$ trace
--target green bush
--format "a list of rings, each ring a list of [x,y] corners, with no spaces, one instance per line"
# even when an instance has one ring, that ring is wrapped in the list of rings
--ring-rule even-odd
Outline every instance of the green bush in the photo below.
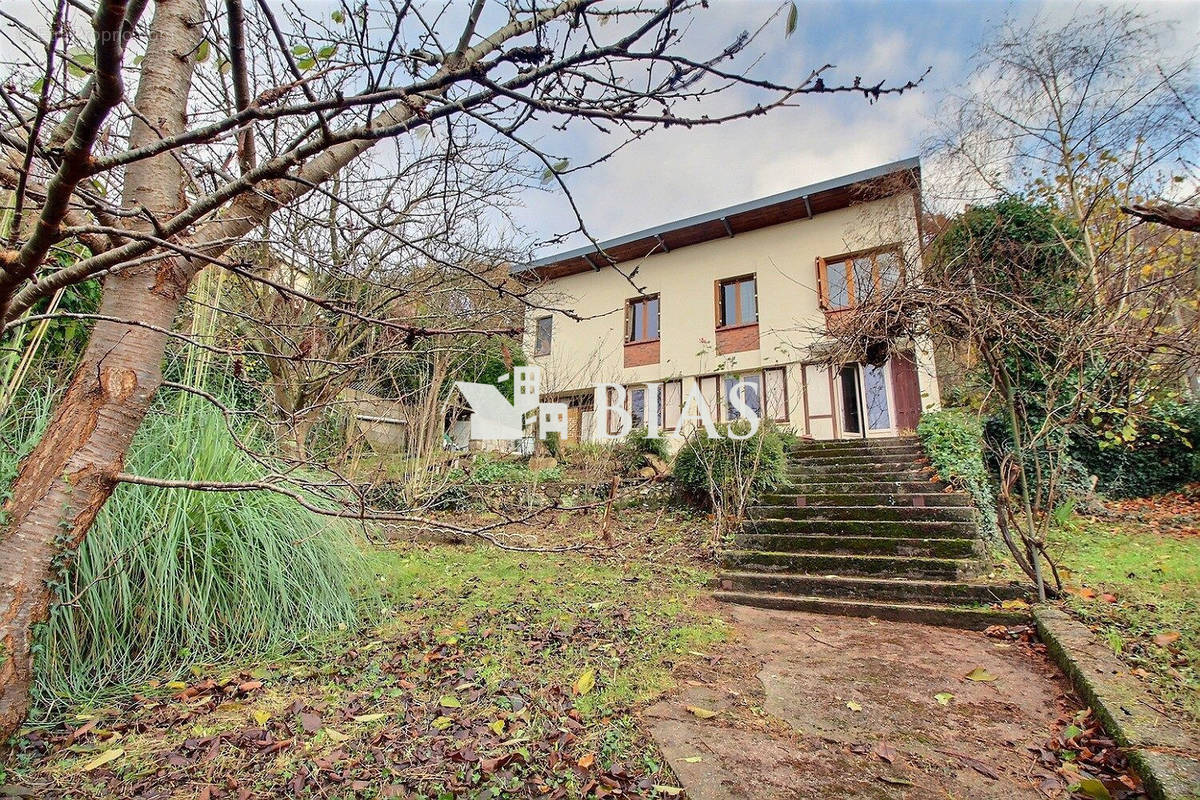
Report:
[[[322,631],[354,623],[362,612],[354,590],[368,586],[365,561],[346,527],[305,510],[288,498],[268,492],[222,493],[167,490],[137,485],[120,485],[100,513],[84,541],[54,585],[58,600],[40,633],[35,694],[45,709],[63,699],[88,700],[107,686],[127,685],[164,673],[182,673],[186,668],[303,643]],[[171,399],[148,416],[131,447],[127,461],[130,472],[160,478],[237,483],[261,480],[266,471],[236,446],[219,411],[196,398]],[[14,404],[14,411],[0,421],[0,434],[17,449],[0,448],[0,480],[7,484],[15,474],[18,458],[32,448],[49,416],[49,395],[33,393]]]
[[[995,496],[990,477],[984,462],[982,425],[974,414],[961,409],[945,409],[938,411],[923,413],[918,424],[917,434],[932,465],[939,476],[950,484],[968,492],[983,517],[985,529],[990,533],[995,532]]]
[[[1157,404],[1139,424],[1133,426],[1127,419],[1117,431],[1110,427],[1076,434],[1073,438],[1072,456],[1079,461],[1088,472],[1098,477],[1098,488],[1105,494],[1116,497],[1139,497],[1170,491],[1191,482],[1200,481],[1200,402],[1182,403],[1170,402]],[[1098,426],[1106,421],[1097,416],[1091,421]]]
[[[753,496],[786,484],[785,471],[786,463],[784,437],[776,427],[764,424],[752,437],[740,440],[728,438],[730,427],[740,423],[717,425],[721,438],[711,439],[702,430],[692,434],[676,456],[673,471],[676,480],[685,491],[697,497],[707,497],[714,490],[720,502],[736,501],[738,493],[746,487]]]
[[[526,462],[496,458],[486,453],[477,457],[467,476],[470,483],[481,485],[528,483],[559,480],[562,476],[562,470],[559,466],[535,470],[530,470]]]
[[[651,438],[646,427],[632,429],[623,440],[613,445],[613,453],[619,463],[621,473],[628,475],[634,474],[639,470],[647,465],[646,455],[652,455],[665,462],[670,461],[670,456],[665,438],[661,436],[657,438]]]

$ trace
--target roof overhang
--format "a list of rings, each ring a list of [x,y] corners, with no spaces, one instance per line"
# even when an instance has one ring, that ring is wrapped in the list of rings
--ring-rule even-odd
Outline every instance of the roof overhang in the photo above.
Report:
[[[610,265],[641,259],[651,255],[782,223],[803,219],[863,202],[911,192],[920,188],[920,161],[914,157],[717,210],[671,222],[591,245],[585,246],[536,260],[527,265],[513,265],[512,274],[523,280],[548,280],[578,273],[598,270]]]

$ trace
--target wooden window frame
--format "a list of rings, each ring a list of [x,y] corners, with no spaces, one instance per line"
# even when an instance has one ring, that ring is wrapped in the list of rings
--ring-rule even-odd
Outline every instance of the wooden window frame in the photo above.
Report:
[[[552,348],[553,328],[553,315],[545,315],[535,319],[534,324],[534,357],[549,356]],[[549,321],[544,350],[541,346],[540,335],[542,321]]]
[[[874,291],[881,291],[880,276],[877,255],[891,253],[896,256],[898,268],[897,281],[903,281],[905,274],[905,265],[901,245],[897,243],[828,257],[817,257],[816,264],[820,308],[830,313],[855,308],[858,304],[853,261],[870,257],[872,282]],[[835,307],[831,305],[829,293],[828,263],[847,262],[846,282],[848,304]]]
[[[658,341],[661,337],[661,301],[660,294],[656,293],[628,299],[625,306],[625,329],[624,344],[641,344]],[[643,330],[648,330],[648,307],[651,300],[656,301],[656,328],[658,335],[652,338],[634,339],[633,315],[635,307],[640,306]]]
[[[778,366],[764,367],[761,371],[762,375],[761,380],[763,398],[761,404],[774,422],[789,422],[789,404],[788,374],[786,364]],[[767,382],[767,372],[780,372],[783,392],[782,403],[782,415],[772,408],[768,399]]]
[[[741,275],[717,280],[714,284],[715,304],[715,327],[718,331],[750,326],[759,324],[759,304],[757,291],[758,287],[756,273],[749,273]],[[740,288],[736,291],[737,299],[735,310],[735,321],[725,325],[723,312],[724,294],[724,287],[733,284],[741,284],[749,281],[754,281],[754,319],[750,321],[741,320],[741,292]]]

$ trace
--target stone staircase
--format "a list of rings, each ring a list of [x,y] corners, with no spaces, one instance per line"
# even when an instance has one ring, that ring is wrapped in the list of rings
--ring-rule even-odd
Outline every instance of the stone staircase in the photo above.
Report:
[[[719,600],[768,608],[818,612],[974,628],[1018,622],[1026,618],[1019,612],[1000,609],[1001,601],[1025,597],[1025,590],[1017,584],[990,582],[979,577],[988,570],[987,553],[969,496],[935,480],[915,437],[806,443],[789,453],[788,486],[749,509],[748,519],[723,555],[724,570],[717,578]]]

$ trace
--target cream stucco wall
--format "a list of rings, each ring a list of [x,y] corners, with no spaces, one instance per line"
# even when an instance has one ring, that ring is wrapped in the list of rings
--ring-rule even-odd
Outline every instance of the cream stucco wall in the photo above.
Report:
[[[531,299],[535,305],[554,309],[551,353],[531,359],[543,369],[543,393],[589,389],[598,382],[633,384],[810,361],[810,350],[825,328],[825,317],[819,306],[815,259],[892,244],[901,246],[907,270],[919,260],[914,196],[907,193],[803,219],[650,256],[643,260],[551,280],[537,287]],[[718,356],[715,346],[715,288],[717,281],[754,272],[757,280],[760,347],[752,351]],[[630,369],[623,366],[624,307],[627,301],[642,294],[660,294],[660,363]],[[788,369],[789,419],[803,433],[804,380],[801,369]],[[917,347],[922,393],[936,404],[936,378],[928,348]],[[527,313],[525,351],[532,355],[535,320],[549,312],[532,308]],[[808,388],[815,404],[829,404],[829,385]],[[814,430],[813,435],[824,437],[833,433]]]

